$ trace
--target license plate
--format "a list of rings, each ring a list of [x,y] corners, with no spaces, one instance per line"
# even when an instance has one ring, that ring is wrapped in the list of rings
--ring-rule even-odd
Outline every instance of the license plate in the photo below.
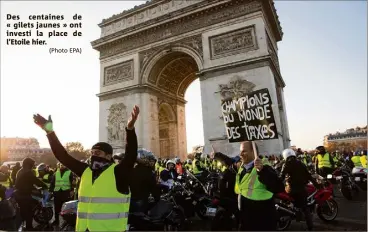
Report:
[[[360,177],[355,177],[355,181],[360,181]]]
[[[216,208],[207,208],[207,215],[214,216],[216,214],[217,210]]]

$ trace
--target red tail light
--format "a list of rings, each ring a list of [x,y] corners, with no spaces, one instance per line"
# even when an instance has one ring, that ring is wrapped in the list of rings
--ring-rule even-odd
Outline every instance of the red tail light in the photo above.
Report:
[[[67,209],[62,211],[61,210],[60,215],[64,215],[69,213],[73,213],[74,209]]]
[[[212,204],[214,205],[218,205],[219,204],[219,200],[215,198],[213,199],[212,200]]]
[[[333,172],[333,176],[340,176],[341,174],[341,173],[340,169],[338,169]]]

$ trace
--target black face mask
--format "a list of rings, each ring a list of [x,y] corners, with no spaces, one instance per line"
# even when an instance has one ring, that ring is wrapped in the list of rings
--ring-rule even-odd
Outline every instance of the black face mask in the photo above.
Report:
[[[97,170],[102,168],[110,164],[111,162],[108,160],[104,158],[96,156],[91,156],[90,161],[91,162],[90,166],[92,170]]]

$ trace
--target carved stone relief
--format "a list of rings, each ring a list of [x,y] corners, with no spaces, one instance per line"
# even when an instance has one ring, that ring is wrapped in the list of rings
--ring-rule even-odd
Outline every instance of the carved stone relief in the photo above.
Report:
[[[252,92],[256,85],[253,83],[243,79],[242,80],[240,76],[234,76],[235,81],[231,81],[227,84],[221,84],[219,85],[221,97],[224,99],[236,97],[241,97],[250,92]]]
[[[262,6],[260,2],[256,1],[251,2],[243,1],[236,3],[232,2],[217,6],[205,11],[200,12],[189,15],[171,22],[164,27],[157,27],[148,29],[140,33],[125,37],[116,41],[97,48],[100,52],[100,57],[105,58],[117,54],[149,44],[167,39],[167,38],[175,36],[198,29],[207,27],[211,25],[215,24],[261,10]]]
[[[156,47],[143,51],[139,53],[141,58],[140,67],[143,69],[147,64],[149,60],[153,58],[153,56],[162,51],[171,47],[176,47],[174,46],[183,47],[188,47],[194,49],[200,56],[203,60],[203,55],[202,38],[201,34],[194,36],[177,41],[173,42],[169,44],[164,44],[166,45]]]
[[[127,117],[126,106],[122,103],[117,103],[112,105],[111,105],[109,109],[109,114],[107,120],[108,124],[107,128],[108,132],[108,142],[113,143],[124,143],[125,139],[125,128],[127,121]]]
[[[209,38],[210,46],[210,58],[211,60],[226,56],[228,56],[246,52],[249,51],[258,49],[255,32],[255,25],[248,27],[236,30],[222,34],[214,36]]]
[[[110,85],[129,80],[133,80],[134,78],[134,62],[133,60],[129,60],[112,66],[106,67],[104,70],[104,86]]]

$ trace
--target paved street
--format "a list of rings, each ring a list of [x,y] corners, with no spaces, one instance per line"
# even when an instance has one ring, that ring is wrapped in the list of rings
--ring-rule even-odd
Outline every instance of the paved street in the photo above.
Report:
[[[336,197],[335,198],[339,206],[339,210],[337,218],[331,223],[327,223],[319,219],[315,213],[314,216],[314,221],[315,231],[367,231],[367,192],[362,191],[351,201],[346,200],[336,188],[335,193]],[[204,222],[198,219],[193,222],[192,228],[198,231],[208,231],[210,227],[210,222]],[[305,230],[306,227],[305,222],[297,222],[293,221],[288,231],[300,231]]]
[[[315,231],[367,231],[367,192],[360,191],[357,196],[356,195],[352,201],[345,200],[336,187],[335,192],[335,199],[338,203],[339,207],[339,212],[337,217],[334,222],[328,223],[324,222],[318,218],[318,216],[314,214]],[[203,221],[198,218],[192,221],[192,223],[188,226],[188,230],[195,231],[210,231],[210,221]],[[305,222],[297,222],[293,221],[288,231],[298,231],[305,230],[306,227]]]

